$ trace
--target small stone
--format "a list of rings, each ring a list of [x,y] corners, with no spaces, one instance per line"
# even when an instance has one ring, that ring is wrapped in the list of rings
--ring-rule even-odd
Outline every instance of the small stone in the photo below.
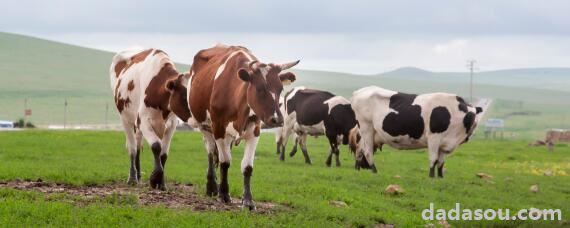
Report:
[[[399,175],[395,175],[394,178],[397,179],[401,179],[401,176]]]
[[[478,173],[475,175],[482,179],[487,180],[493,179],[493,176],[485,173]]]
[[[388,185],[384,192],[388,194],[395,194],[393,195],[401,194],[405,192],[404,189],[399,186],[400,185],[390,184],[392,185]]]
[[[441,220],[438,222],[441,226],[441,227],[445,228],[449,228],[451,227],[449,223],[445,220]]]
[[[331,201],[330,200],[329,204],[335,207],[340,208],[344,208],[349,206],[344,202],[342,201],[333,201],[335,200]]]
[[[535,193],[539,192],[539,186],[535,184],[536,185],[532,185],[530,188],[530,191]]]
[[[544,176],[553,176],[554,174],[552,170],[545,170],[544,172]]]

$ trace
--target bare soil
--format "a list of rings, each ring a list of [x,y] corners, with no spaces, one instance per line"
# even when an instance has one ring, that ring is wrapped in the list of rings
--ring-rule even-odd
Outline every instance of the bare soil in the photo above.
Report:
[[[36,191],[47,194],[47,199],[51,195],[62,193],[68,194],[76,197],[74,203],[81,204],[90,203],[114,196],[135,196],[138,200],[138,205],[163,206],[169,208],[189,208],[195,211],[209,211],[232,210],[242,209],[241,199],[237,198],[232,198],[231,204],[226,204],[218,200],[218,197],[208,197],[200,195],[196,193],[192,184],[188,184],[176,183],[168,185],[168,191],[163,191],[151,189],[147,184],[140,184],[137,186],[130,186],[124,183],[115,183],[87,186],[78,186],[62,183],[56,183],[44,182],[40,179],[34,181],[17,179],[10,181],[0,181],[0,188],[9,188],[21,190]],[[278,210],[287,207],[273,203],[256,201],[256,208],[255,213],[270,214]]]

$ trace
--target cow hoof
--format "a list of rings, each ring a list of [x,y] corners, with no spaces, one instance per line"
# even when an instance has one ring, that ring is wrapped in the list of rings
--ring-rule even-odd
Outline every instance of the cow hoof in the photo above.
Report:
[[[305,163],[309,165],[313,165],[312,164],[311,160],[306,160]]]
[[[327,167],[331,167],[331,163],[330,162],[326,162],[326,165]]]
[[[244,199],[243,201],[242,199],[242,204],[244,209],[246,208],[250,210],[251,211],[256,210],[256,208],[254,202],[250,199]]]
[[[341,166],[340,162],[337,162],[336,165],[336,167],[340,167]]]
[[[208,182],[206,188],[207,186],[206,192],[207,196],[213,197],[211,196],[217,196],[218,194],[218,187],[216,183],[215,182],[211,183],[213,182]]]
[[[156,188],[158,190],[163,191],[167,191],[167,188],[165,184],[163,183],[159,184],[158,184]]]
[[[229,194],[227,193],[223,194],[225,193],[220,193],[219,197],[220,197],[221,202],[228,204],[232,203],[231,202],[231,198]]]
[[[377,173],[377,170],[374,164],[371,166],[370,167],[370,168],[372,172],[373,173]]]
[[[155,171],[157,170],[153,171],[150,177],[150,186],[155,189],[160,189],[160,185],[163,185],[164,188],[164,175],[163,171]]]
[[[128,186],[129,185],[134,186],[138,185],[138,179],[133,177],[129,177],[127,181]]]

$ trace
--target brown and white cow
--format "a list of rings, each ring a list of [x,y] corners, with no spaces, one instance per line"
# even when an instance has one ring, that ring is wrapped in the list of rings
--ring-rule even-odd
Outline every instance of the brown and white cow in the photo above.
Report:
[[[154,170],[150,177],[150,186],[165,191],[164,168],[168,155],[170,143],[177,124],[177,116],[186,122],[190,117],[186,96],[187,75],[179,73],[166,53],[157,49],[145,49],[147,50],[125,51],[115,54],[110,69],[110,79],[117,109],[120,115],[126,136],[127,146],[131,161],[130,172],[128,180],[128,184],[137,184],[141,179],[139,154],[142,148],[142,138],[144,137],[151,147],[155,159]]]
[[[360,126],[359,133],[350,138],[351,149],[356,152],[356,168],[370,168],[376,173],[373,157],[373,153],[377,148],[381,149],[383,144],[387,144],[397,149],[411,149],[428,148],[429,154],[430,177],[434,177],[436,164],[438,168],[438,176],[443,178],[443,168],[446,155],[451,153],[461,144],[467,142],[477,125],[478,121],[476,115],[482,112],[482,108],[472,106],[464,101],[461,97],[449,93],[409,94],[389,90],[374,86],[370,86],[354,91],[351,102]]]
[[[211,196],[219,193],[220,200],[227,203],[231,202],[227,176],[231,161],[231,147],[232,143],[238,144],[241,140],[245,141],[244,156],[241,165],[241,171],[244,177],[243,206],[251,209],[255,209],[250,188],[250,180],[253,170],[253,162],[256,148],[260,134],[260,124],[262,120],[268,127],[275,127],[282,124],[283,118],[278,106],[280,93],[283,89],[283,85],[296,80],[294,73],[282,72],[296,65],[300,61],[284,64],[267,64],[260,62],[246,47],[218,45],[200,51],[195,55],[193,65],[191,69],[191,78],[188,88],[188,98],[191,112],[203,134],[208,154],[207,194]],[[214,167],[216,150],[219,158],[221,178],[221,184],[217,190],[216,177]]]

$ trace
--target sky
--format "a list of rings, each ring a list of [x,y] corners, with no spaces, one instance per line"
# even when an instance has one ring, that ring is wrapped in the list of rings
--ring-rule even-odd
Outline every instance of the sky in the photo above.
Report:
[[[342,1],[338,0],[286,1],[249,0],[237,1],[193,1],[99,0],[95,1],[51,0],[2,1],[4,10],[0,17],[0,31],[24,34],[89,47],[112,51],[143,47],[156,47],[165,50],[176,61],[190,64],[195,53],[216,43],[222,43],[247,46],[261,61],[278,63],[301,59],[298,68],[368,74],[374,74],[409,66],[417,67],[433,71],[466,71],[466,60],[476,59],[480,71],[501,69],[535,67],[568,67],[570,56],[570,1],[486,0],[473,1],[449,0],[426,1],[420,0],[384,1],[380,0]]]

